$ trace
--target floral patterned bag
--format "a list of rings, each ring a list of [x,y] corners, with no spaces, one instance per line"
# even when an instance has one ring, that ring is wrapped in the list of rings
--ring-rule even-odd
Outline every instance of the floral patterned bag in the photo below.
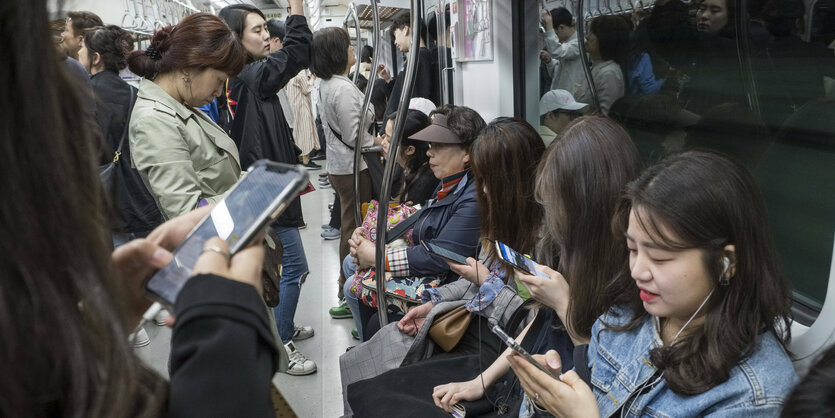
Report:
[[[364,218],[361,226],[363,229],[363,236],[372,242],[376,243],[378,204],[377,200],[373,200],[368,203],[363,203],[362,208],[364,214]],[[399,224],[413,214],[418,211],[417,207],[401,204],[390,204],[387,215],[387,231],[389,231],[395,226]],[[354,276],[350,289],[353,294],[359,298],[362,298],[362,279],[367,277],[372,268],[359,270]],[[403,236],[403,240],[399,239],[389,244],[389,247],[395,247],[411,245],[411,230]]]
[[[403,313],[408,312],[409,307],[422,303],[421,296],[424,290],[430,288],[438,287],[441,281],[439,277],[392,277],[390,273],[386,273],[386,298],[388,306],[397,308]],[[361,294],[359,297],[360,301],[367,306],[374,308],[378,306],[377,297],[377,287],[376,274],[373,269],[369,269],[361,279]]]

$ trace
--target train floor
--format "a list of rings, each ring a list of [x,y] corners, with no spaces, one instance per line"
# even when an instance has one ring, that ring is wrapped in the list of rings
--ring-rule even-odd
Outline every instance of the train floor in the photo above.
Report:
[[[320,237],[321,225],[328,222],[330,214],[328,206],[334,199],[333,189],[320,189],[317,183],[318,175],[324,170],[309,171],[310,179],[318,189],[302,197],[302,202],[307,228],[300,231],[308,262],[310,273],[302,289],[295,319],[296,325],[312,325],[316,333],[313,338],[296,342],[297,349],[317,364],[317,372],[307,376],[293,376],[278,373],[274,378],[274,382],[299,417],[306,418],[326,417],[331,418],[341,416],[343,410],[338,359],[347,347],[358,343],[350,337],[354,322],[350,319],[332,319],[328,314],[328,309],[337,303],[337,281],[340,262],[338,255],[338,240],[325,240]],[[150,345],[136,349],[137,354],[162,375],[167,376],[171,329],[150,324],[145,327],[151,340]]]

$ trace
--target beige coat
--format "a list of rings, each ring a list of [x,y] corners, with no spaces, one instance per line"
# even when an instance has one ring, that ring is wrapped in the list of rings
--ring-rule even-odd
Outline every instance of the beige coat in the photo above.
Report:
[[[198,108],[190,108],[176,101],[160,87],[151,81],[143,79],[140,84],[135,105],[130,118],[129,137],[132,164],[139,172],[143,181],[153,196],[166,219],[185,213],[197,207],[200,198],[216,203],[237,181],[241,172],[237,147],[231,138]]]

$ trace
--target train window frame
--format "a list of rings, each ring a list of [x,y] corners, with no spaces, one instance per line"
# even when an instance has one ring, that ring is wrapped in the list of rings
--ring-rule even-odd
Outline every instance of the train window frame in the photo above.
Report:
[[[803,275],[807,268],[787,268],[789,264],[803,263],[790,257],[781,250],[777,254],[781,259],[781,266],[792,286],[793,312],[794,319],[798,324],[808,327],[815,323],[827,303],[834,303],[826,299],[827,289],[835,284],[830,283],[831,267],[835,260],[825,258],[835,243],[831,236],[827,238],[819,238],[815,244],[814,273]],[[768,98],[762,97],[763,85],[757,78],[760,69],[756,68],[759,50],[749,26],[757,22],[746,15],[750,1],[734,0],[738,13],[735,20],[735,35],[729,40],[735,53],[735,58],[725,69],[731,72],[737,72],[743,97],[737,103],[746,106],[761,119],[765,117],[761,107],[769,105]],[[525,39],[530,36],[531,19],[525,20],[526,10],[515,2],[513,19],[514,71],[514,114],[524,117],[535,127],[540,120],[530,114],[539,113],[530,108],[531,96],[539,92],[539,81],[530,79],[530,73],[522,66],[531,63],[530,54],[538,54],[538,50],[525,49]],[[790,225],[799,221],[795,218],[803,209],[790,208],[775,212],[769,207],[769,218],[776,246],[780,246],[780,237],[774,227],[775,221]],[[594,11],[592,5],[586,4],[582,13],[572,10],[577,25],[586,24],[588,19],[599,14],[600,10]],[[821,33],[811,25],[821,20],[816,16],[807,17],[803,35],[808,42],[810,33]],[[767,205],[774,206],[769,203],[778,198],[765,196],[765,189],[772,186],[761,183],[762,179],[755,176],[759,187],[767,201]],[[770,139],[765,146],[770,147],[774,145],[777,130],[770,124]],[[832,223],[832,218],[824,215],[819,222],[822,230]],[[563,4],[549,0],[547,10],[562,5],[570,8],[568,0]],[[821,159],[814,159],[812,163],[829,161],[827,155]],[[813,5],[807,5],[807,13],[818,3],[814,1]],[[753,175],[756,171],[756,166],[748,166]],[[822,129],[818,135],[826,135],[827,129]],[[517,51],[523,51],[524,56],[517,56]],[[815,170],[826,170],[821,166],[816,166]],[[741,147],[742,153],[751,151]],[[652,12],[653,4],[646,9]],[[794,178],[785,181],[800,181]],[[797,147],[807,146],[799,143]]]

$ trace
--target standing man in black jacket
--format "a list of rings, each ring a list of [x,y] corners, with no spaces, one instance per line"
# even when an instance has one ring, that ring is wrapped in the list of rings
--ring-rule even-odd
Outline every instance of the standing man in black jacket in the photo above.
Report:
[[[296,164],[298,155],[291,132],[281,107],[277,93],[301,70],[309,66],[312,35],[303,13],[302,0],[290,0],[290,16],[285,20],[286,32],[282,49],[270,52],[269,33],[263,13],[256,7],[245,4],[227,6],[220,11],[219,15],[237,35],[248,56],[248,63],[238,76],[229,80],[226,95],[229,115],[232,119],[229,125],[230,137],[238,144],[242,169],[246,168],[257,160],[266,158],[278,162]],[[302,280],[309,272],[305,254],[298,228],[303,225],[300,199],[296,197],[273,226],[284,247],[280,285],[280,303],[274,310],[279,335],[290,356],[290,366],[287,373],[293,375],[304,375],[316,372],[316,364],[296,350],[293,341],[313,337],[313,328],[308,326],[295,326],[294,319]]]
[[[421,24],[417,34],[420,38],[419,43],[420,47],[417,56],[415,76],[410,98],[418,97],[427,98],[437,105],[439,101],[438,69],[432,64],[438,60],[433,60],[432,55],[425,43],[426,33],[425,26]],[[403,67],[396,78],[392,78],[388,70],[384,65],[380,64],[377,69],[379,77],[386,82],[385,86],[389,96],[388,103],[384,115],[392,115],[398,108],[405,78],[405,62]],[[411,27],[410,14],[403,14],[392,22],[392,36],[397,49],[406,54],[410,53],[411,37],[416,35]]]

